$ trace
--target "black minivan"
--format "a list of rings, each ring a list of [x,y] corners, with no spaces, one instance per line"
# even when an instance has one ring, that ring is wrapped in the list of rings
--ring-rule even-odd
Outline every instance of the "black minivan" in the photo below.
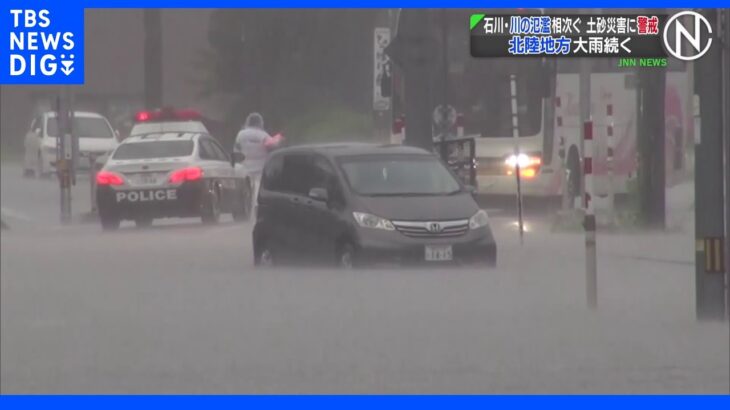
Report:
[[[256,265],[274,265],[286,261],[314,259],[347,268],[385,263],[438,265],[445,264],[480,264],[492,267],[496,265],[496,245],[486,212],[480,209],[471,193],[433,153],[418,148],[396,145],[348,144],[310,145],[286,148],[274,152],[265,165],[258,197],[258,210],[253,235],[254,256]]]

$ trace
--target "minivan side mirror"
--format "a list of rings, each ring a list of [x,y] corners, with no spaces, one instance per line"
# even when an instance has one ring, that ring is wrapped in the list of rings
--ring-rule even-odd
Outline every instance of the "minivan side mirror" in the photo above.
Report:
[[[328,202],[329,198],[327,190],[324,188],[312,188],[309,192],[308,196],[312,199],[323,202]]]
[[[235,166],[236,163],[240,163],[244,161],[245,157],[244,153],[234,151],[231,155],[231,166]]]

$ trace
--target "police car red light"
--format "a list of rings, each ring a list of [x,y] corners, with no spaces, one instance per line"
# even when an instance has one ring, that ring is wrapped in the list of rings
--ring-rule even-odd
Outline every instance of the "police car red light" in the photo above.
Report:
[[[122,185],[124,182],[123,178],[119,175],[115,173],[107,171],[99,171],[96,176],[96,181],[97,185]]]
[[[198,121],[203,120],[203,116],[195,110],[189,109],[178,109],[166,108],[161,110],[147,111],[140,111],[135,116],[135,122],[152,122],[175,121]]]
[[[193,181],[200,180],[203,174],[201,168],[197,167],[187,167],[175,171],[170,175],[169,179],[170,183],[179,183],[187,181]]]
[[[144,111],[136,114],[135,119],[135,121],[140,122],[149,121],[151,117],[150,112]]]

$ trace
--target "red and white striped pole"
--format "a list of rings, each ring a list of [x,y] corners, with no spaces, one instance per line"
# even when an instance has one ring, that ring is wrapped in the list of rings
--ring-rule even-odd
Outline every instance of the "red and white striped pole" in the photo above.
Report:
[[[394,120],[392,129],[391,138],[391,144],[403,144],[405,135],[405,119],[403,115],[401,115]]]
[[[614,121],[613,106],[610,102],[607,106],[606,114],[607,122],[607,161],[608,199],[609,219],[613,224],[615,202],[614,181],[614,150],[615,146],[614,133]]]
[[[406,123],[405,116],[403,116],[401,117],[402,125],[400,136],[400,144],[405,144],[406,132]]]
[[[562,112],[561,99],[558,95],[555,99],[556,117],[556,129],[559,140],[559,149],[558,154],[561,161],[562,169],[562,208],[565,212],[570,208],[569,187],[569,172],[567,166],[567,160],[565,139],[563,125],[563,119]]]
[[[590,119],[584,123],[584,130],[583,134],[584,140],[584,188],[585,193],[584,202],[585,213],[584,218],[586,257],[586,292],[588,307],[594,310],[597,306],[597,266],[596,243],[596,221],[593,202],[594,192],[593,157],[594,152],[593,137],[593,123]]]

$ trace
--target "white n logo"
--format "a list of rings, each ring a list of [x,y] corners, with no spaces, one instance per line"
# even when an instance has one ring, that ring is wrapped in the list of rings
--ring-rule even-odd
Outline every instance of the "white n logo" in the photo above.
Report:
[[[664,42],[667,49],[673,56],[679,59],[687,61],[698,59],[708,51],[712,41],[712,29],[706,18],[700,14],[690,11],[686,11],[674,15],[667,21],[664,31]],[[694,33],[690,32],[679,18],[687,15],[692,16]],[[674,27],[675,34],[674,42],[670,44],[668,36],[671,27]],[[688,41],[694,50],[684,50],[682,46],[684,40]],[[702,35],[702,26],[706,27],[709,34],[705,40]],[[703,45],[703,40],[707,43]],[[687,51],[687,54],[683,53]]]
[[[697,52],[700,52],[700,37],[701,29],[700,24],[701,20],[699,15],[695,15],[693,24],[694,28],[694,35],[691,35],[684,25],[681,20],[677,20],[675,24],[675,44],[678,48],[677,52],[681,54],[682,38],[687,39]]]

